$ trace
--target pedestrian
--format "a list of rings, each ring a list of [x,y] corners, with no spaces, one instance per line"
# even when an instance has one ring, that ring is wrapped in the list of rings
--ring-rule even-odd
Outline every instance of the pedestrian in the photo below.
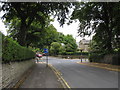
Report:
[[[38,64],[39,60],[39,53],[37,51],[36,56],[36,61]]]

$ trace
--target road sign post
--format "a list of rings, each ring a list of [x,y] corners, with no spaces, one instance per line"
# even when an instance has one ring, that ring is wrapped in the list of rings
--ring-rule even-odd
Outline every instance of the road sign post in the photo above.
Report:
[[[47,52],[46,58],[46,62],[47,62],[46,66],[48,67],[48,54]]]
[[[48,67],[48,48],[47,50],[45,47],[44,52],[46,55],[46,67]]]

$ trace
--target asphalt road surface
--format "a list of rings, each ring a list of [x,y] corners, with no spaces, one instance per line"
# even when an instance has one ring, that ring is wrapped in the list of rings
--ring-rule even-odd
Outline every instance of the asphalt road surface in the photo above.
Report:
[[[64,78],[71,88],[118,88],[118,72],[112,71],[107,70],[94,67],[87,66],[85,65],[81,65],[75,62],[77,62],[81,60],[73,59],[63,59],[51,57],[49,57],[49,61],[48,63],[53,65],[57,70],[61,72],[63,78]],[[45,58],[44,56],[43,58]]]

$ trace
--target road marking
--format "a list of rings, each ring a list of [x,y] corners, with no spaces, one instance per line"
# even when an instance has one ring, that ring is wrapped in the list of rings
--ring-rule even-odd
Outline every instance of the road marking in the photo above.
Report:
[[[87,64],[79,62],[77,62],[78,64],[90,66],[100,68],[112,71],[120,72],[120,70],[118,69],[114,69],[106,67],[102,67],[100,66]]]
[[[61,82],[64,88],[66,88],[66,87],[70,90],[71,90],[71,88],[65,80],[61,75],[62,75],[60,71],[59,71],[54,67],[52,66],[54,65],[49,64],[50,68],[54,71],[59,80],[63,80]],[[65,84],[65,85],[64,86],[64,84]]]

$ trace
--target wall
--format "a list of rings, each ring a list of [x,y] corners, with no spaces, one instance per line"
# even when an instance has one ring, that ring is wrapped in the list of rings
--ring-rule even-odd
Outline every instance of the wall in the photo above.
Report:
[[[13,62],[9,64],[2,64],[2,88],[6,88],[6,87],[10,88],[10,87],[14,86],[14,85],[20,78],[30,67],[34,66],[35,63],[34,60],[25,60],[27,61],[17,62]]]
[[[108,54],[110,55],[105,55],[103,61],[105,63],[116,65],[120,65],[120,54]],[[101,61],[102,61],[102,60],[101,59]]]
[[[105,63],[112,64],[112,60],[114,59],[112,59],[114,55],[110,54],[109,55],[105,55],[103,61]]]

